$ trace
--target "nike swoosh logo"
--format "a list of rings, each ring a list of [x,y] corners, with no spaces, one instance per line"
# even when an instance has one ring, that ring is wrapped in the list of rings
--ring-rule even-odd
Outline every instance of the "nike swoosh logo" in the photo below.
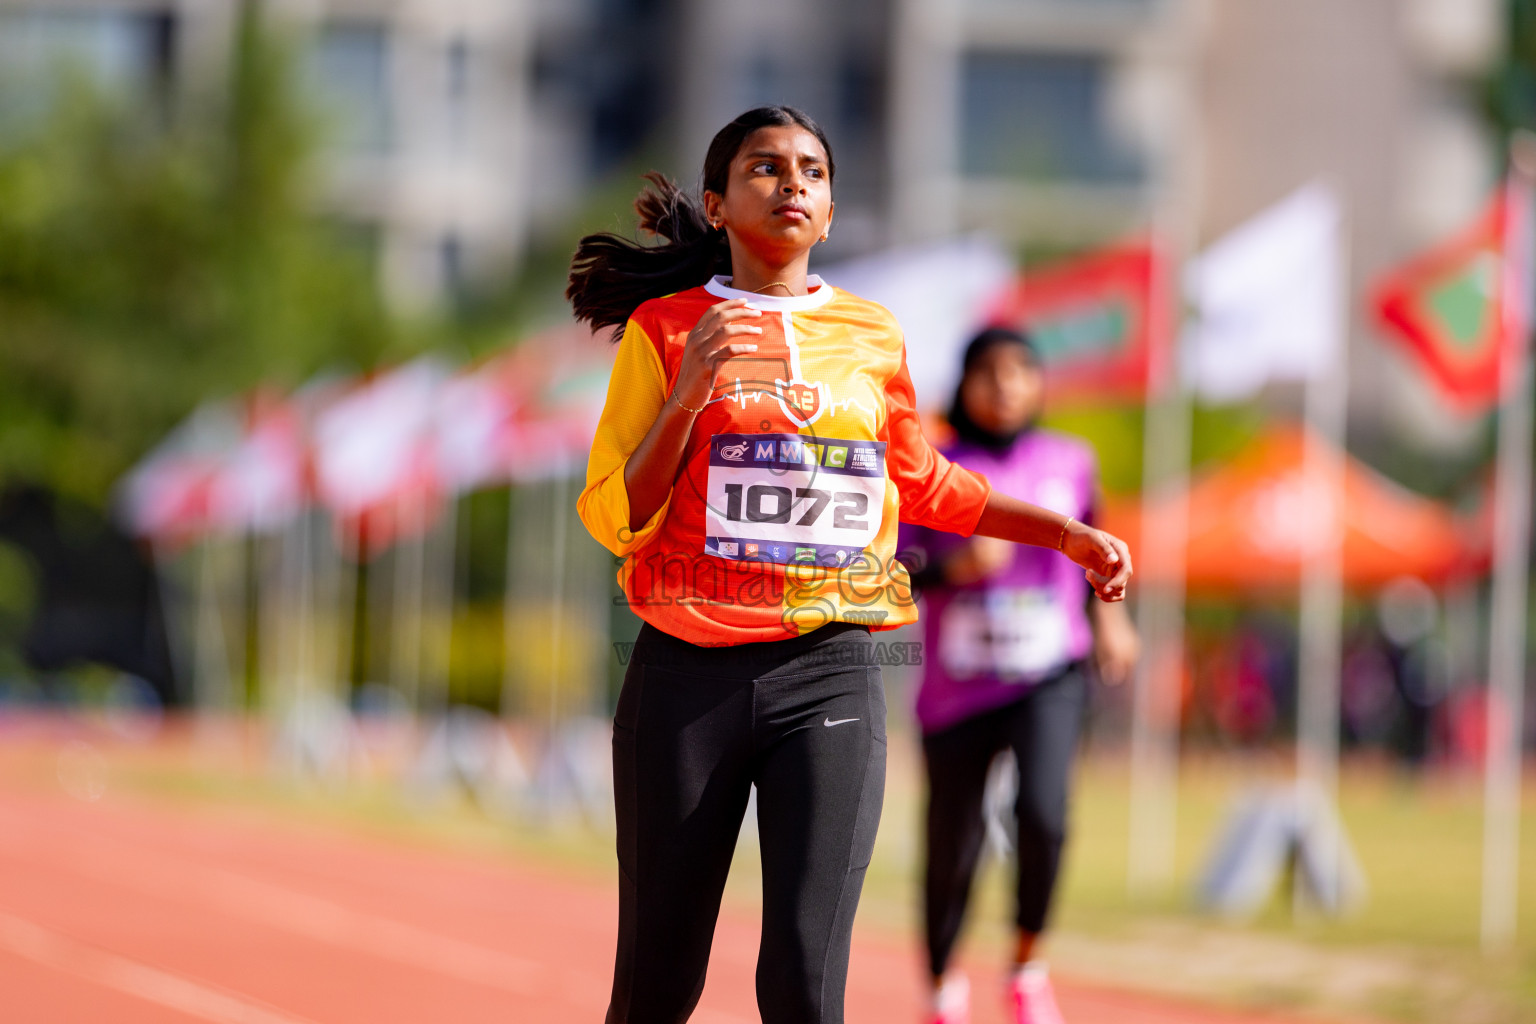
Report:
[[[824,726],[831,727],[852,722],[856,722],[860,720],[859,718],[851,718],[836,720],[831,720],[829,717],[824,720]]]

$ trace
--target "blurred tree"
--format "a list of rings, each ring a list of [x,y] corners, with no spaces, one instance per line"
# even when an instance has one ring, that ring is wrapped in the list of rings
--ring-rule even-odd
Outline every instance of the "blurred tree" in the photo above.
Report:
[[[0,146],[0,488],[28,482],[103,507],[115,480],[178,420],[207,396],[236,393],[266,380],[289,386],[329,363],[370,366],[405,337],[386,315],[365,257],[348,246],[340,228],[314,215],[310,154],[315,132],[296,92],[292,50],[264,24],[260,3],[244,3],[225,84],[173,107],[114,102],[76,80],[58,92],[48,116]]]
[[[1536,131],[1536,0],[1507,0],[1505,15],[1505,36],[1503,53],[1486,80],[1484,92],[1484,109],[1491,123],[1498,129],[1501,140],[1517,127]]]

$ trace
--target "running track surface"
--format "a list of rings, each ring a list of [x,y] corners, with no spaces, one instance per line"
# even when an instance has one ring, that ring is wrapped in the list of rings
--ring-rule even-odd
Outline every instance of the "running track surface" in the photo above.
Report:
[[[290,1024],[390,1024],[396,1022],[531,1024],[602,1021],[616,930],[616,886],[502,858],[421,849],[353,835],[115,798],[92,803],[30,790],[0,789],[0,1018],[7,1022]],[[849,1024],[916,1024],[921,1016],[916,949],[894,937],[861,933],[855,942],[848,996]],[[741,1024],[757,1020],[753,994],[756,924],[751,914],[722,913],[706,992],[693,1020],[701,1024]],[[1237,1024],[1276,1018],[1247,1018],[1057,979],[1062,1008],[1071,1024]],[[976,1024],[1001,1021],[994,973],[975,971]]]

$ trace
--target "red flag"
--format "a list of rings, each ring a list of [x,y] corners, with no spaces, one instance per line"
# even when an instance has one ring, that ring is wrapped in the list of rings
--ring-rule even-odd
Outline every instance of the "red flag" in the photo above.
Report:
[[[533,480],[567,473],[584,461],[605,400],[614,347],[583,327],[573,324],[531,336],[505,353],[454,380],[444,389],[437,431],[437,456],[442,478],[459,491],[498,482]]]
[[[130,471],[122,484],[123,510],[132,531],[141,536],[175,544],[187,543],[219,525],[212,506],[222,463],[241,435],[241,425],[237,414],[230,402],[207,402],[197,408]]]
[[[347,543],[356,542],[362,555],[370,557],[402,537],[419,535],[432,525],[443,509],[446,489],[439,475],[433,447],[437,397],[449,375],[448,366],[425,356],[361,382],[317,413],[312,437],[316,497],[337,516]]]
[[[210,516],[215,525],[232,532],[247,530],[260,533],[277,530],[300,512],[308,498],[309,473],[306,426],[299,403],[264,388],[240,401],[244,432],[236,444],[222,456],[209,499]]]
[[[1524,219],[1525,202],[1519,190],[1505,187],[1491,200],[1475,222],[1459,234],[1391,272],[1376,289],[1376,308],[1390,335],[1403,342],[1450,403],[1469,411],[1481,411],[1498,402],[1500,355],[1518,348],[1524,333],[1523,286],[1517,230]]]
[[[1066,263],[1023,274],[1000,297],[989,318],[990,323],[1029,331],[1049,372],[1051,398],[1073,397],[1135,399],[1146,393],[1153,368],[1160,365],[1160,317],[1164,316],[1159,255],[1149,243],[1135,243],[1104,250]]]

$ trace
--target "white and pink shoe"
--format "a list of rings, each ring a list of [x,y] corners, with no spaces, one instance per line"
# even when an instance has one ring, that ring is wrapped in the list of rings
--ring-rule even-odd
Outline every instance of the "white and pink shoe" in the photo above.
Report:
[[[947,975],[934,994],[931,1012],[927,1019],[928,1024],[970,1024],[970,987],[967,976],[956,973]]]
[[[1009,982],[1008,996],[1013,1015],[1011,1019],[1015,1024],[1065,1024],[1057,1004],[1044,962],[1033,961],[1016,969]]]

